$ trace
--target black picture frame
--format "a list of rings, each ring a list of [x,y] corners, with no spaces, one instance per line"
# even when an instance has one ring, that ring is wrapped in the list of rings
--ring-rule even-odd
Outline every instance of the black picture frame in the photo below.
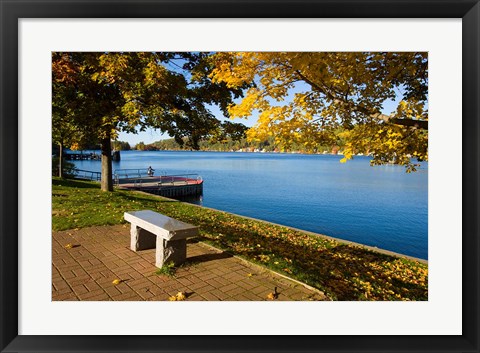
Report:
[[[479,187],[479,84],[480,6],[478,0],[310,0],[197,0],[129,0],[125,1],[51,0],[26,1],[0,0],[1,28],[0,164],[0,254],[0,350],[4,352],[250,352],[479,352],[479,260],[478,218]],[[462,142],[462,208],[462,253],[462,324],[463,334],[458,336],[215,336],[215,332],[210,336],[18,336],[18,160],[18,19],[23,18],[205,18],[213,18],[458,18],[462,18],[462,87],[463,91]]]

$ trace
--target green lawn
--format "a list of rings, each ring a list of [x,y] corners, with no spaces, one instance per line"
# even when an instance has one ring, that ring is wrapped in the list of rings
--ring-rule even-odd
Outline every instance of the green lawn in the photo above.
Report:
[[[421,263],[391,256],[348,244],[259,221],[138,192],[119,190],[109,193],[101,191],[98,183],[74,180],[63,180],[54,177],[52,181],[52,225],[54,231],[87,227],[97,225],[111,225],[125,223],[122,214],[126,211],[149,209],[186,222],[199,226],[202,240],[239,256],[320,289],[332,298],[338,300],[428,300],[428,266]]]

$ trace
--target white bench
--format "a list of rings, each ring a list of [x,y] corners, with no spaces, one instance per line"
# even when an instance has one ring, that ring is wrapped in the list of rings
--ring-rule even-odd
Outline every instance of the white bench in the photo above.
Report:
[[[182,263],[186,260],[186,242],[187,238],[198,236],[198,227],[177,220],[149,210],[125,212],[124,219],[131,223],[131,241],[130,248],[134,251],[156,248],[156,266],[160,268],[166,263],[173,262],[176,266]]]

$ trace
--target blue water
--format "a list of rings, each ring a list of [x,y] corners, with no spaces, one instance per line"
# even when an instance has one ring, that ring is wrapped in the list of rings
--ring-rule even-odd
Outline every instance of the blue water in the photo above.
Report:
[[[169,174],[198,173],[204,180],[203,198],[198,202],[205,206],[348,240],[424,259],[428,259],[428,163],[423,163],[417,173],[406,174],[404,167],[391,165],[371,167],[369,163],[370,157],[360,156],[344,164],[339,162],[341,156],[325,155],[251,153],[139,151],[121,151],[121,162],[113,162],[113,169],[138,168],[145,169],[150,165],[156,170],[155,174]],[[75,161],[77,168],[96,171],[100,171],[100,161]]]

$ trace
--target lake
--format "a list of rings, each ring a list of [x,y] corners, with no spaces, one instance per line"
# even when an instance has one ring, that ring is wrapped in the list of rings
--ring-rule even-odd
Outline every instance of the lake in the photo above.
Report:
[[[187,200],[209,207],[364,244],[428,260],[428,163],[423,163],[416,173],[407,174],[404,167],[392,165],[370,167],[370,157],[358,156],[346,163],[340,163],[341,156],[268,153],[202,152],[178,151],[121,151],[121,162],[113,162],[113,169],[146,168],[151,165],[155,170],[155,175],[168,174],[198,173],[204,179],[203,196],[198,200]],[[73,161],[79,169],[101,171],[100,161]]]

